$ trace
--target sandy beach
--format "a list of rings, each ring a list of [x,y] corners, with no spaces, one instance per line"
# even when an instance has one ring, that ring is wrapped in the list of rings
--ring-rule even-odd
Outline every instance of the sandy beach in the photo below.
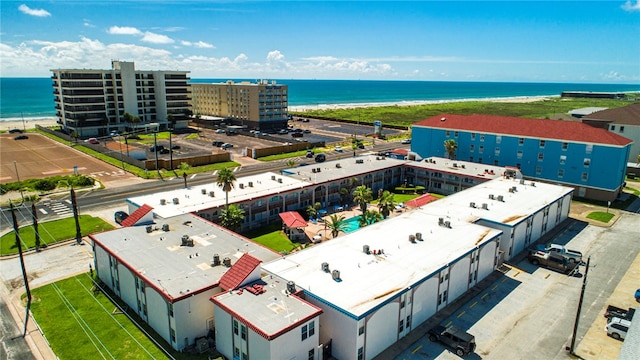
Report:
[[[305,112],[309,110],[340,109],[391,106],[413,106],[429,104],[435,104],[456,102],[475,101],[500,102],[521,103],[533,102],[551,98],[555,96],[525,96],[523,97],[493,98],[477,99],[441,100],[417,101],[409,101],[370,103],[327,104],[293,106],[289,106],[289,111],[294,112]],[[34,129],[36,124],[46,127],[57,126],[57,117],[43,117],[41,118],[30,118],[18,119],[14,118],[8,119],[0,119],[0,131],[7,131],[13,129]]]

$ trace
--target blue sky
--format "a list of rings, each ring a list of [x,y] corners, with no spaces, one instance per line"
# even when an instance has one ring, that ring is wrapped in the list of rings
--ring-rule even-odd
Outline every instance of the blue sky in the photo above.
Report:
[[[108,69],[112,59],[135,62],[138,69],[153,70],[189,70],[192,78],[343,79],[562,82],[618,83],[640,83],[640,0],[602,1],[421,1],[399,2],[371,1],[170,1],[24,1],[2,0],[0,6],[0,77],[48,77],[52,68],[83,68]]]

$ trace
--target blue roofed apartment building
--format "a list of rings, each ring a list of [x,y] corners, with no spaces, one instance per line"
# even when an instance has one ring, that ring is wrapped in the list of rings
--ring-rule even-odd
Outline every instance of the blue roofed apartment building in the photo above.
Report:
[[[417,122],[413,125],[411,150],[424,158],[433,156],[448,157],[444,144],[446,139],[454,139],[458,146],[455,155],[456,159],[484,164],[518,167],[526,178],[574,187],[576,196],[597,200],[612,201],[623,191],[628,156],[633,142],[623,136],[578,122],[485,115],[463,115],[443,114]]]

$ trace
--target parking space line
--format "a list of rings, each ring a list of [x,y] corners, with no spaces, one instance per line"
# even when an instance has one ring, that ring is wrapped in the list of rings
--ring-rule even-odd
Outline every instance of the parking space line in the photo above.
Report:
[[[449,321],[449,322],[445,324],[445,328],[449,328],[447,327],[451,326],[452,322],[453,321]]]
[[[193,174],[190,178],[190,179],[194,179],[197,175],[198,174]]]
[[[550,277],[550,273],[548,273],[545,277],[545,279],[548,279]]]
[[[481,298],[483,301],[485,298],[486,297],[490,294],[489,293],[485,293]]]
[[[476,301],[469,306],[470,309],[474,307],[476,304],[477,306],[477,301]]]
[[[491,289],[493,292],[498,286],[498,284],[494,285]]]
[[[419,351],[422,347],[422,345],[419,345],[419,346],[415,348],[412,352],[412,354],[414,354]]]
[[[517,271],[513,276],[514,278],[518,276],[520,272],[521,271]],[[504,283],[506,280],[506,278],[501,281],[502,282]]]
[[[457,319],[458,318],[462,317],[465,313],[465,311],[463,311],[457,315]]]

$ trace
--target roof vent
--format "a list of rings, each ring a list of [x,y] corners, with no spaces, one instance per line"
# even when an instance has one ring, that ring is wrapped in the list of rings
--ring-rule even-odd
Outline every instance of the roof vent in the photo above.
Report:
[[[329,271],[330,273],[329,264],[327,262],[323,262],[321,265],[322,272],[323,271],[328,273]]]
[[[366,254],[370,254],[370,249],[369,245],[363,245],[363,252]]]
[[[288,281],[286,286],[287,290],[288,293],[292,294],[296,292],[296,288],[295,283],[294,281]]]
[[[213,257],[213,266],[219,266],[220,264],[220,258],[219,254],[214,254]]]
[[[203,188],[202,190],[201,188],[201,194],[206,195],[207,191],[207,190]]]
[[[341,281],[340,276],[340,271],[338,270],[333,270],[332,273],[332,279],[336,281]]]
[[[211,197],[215,197],[215,192],[213,191],[209,191],[209,196]]]
[[[439,120],[442,122],[446,121],[446,117],[443,117]]]
[[[164,232],[168,232],[169,230],[169,224],[165,224],[167,223],[163,224],[162,225],[162,229]]]
[[[160,205],[166,205],[166,199],[160,199]]]
[[[173,204],[177,205],[178,203],[179,205],[179,199],[177,198],[173,198]]]
[[[468,205],[472,208],[476,208],[476,203],[474,202],[470,202],[470,205]]]
[[[498,201],[503,202],[504,202],[504,198],[503,195],[498,195],[497,198]]]
[[[223,260],[223,265],[227,267],[231,267],[231,259],[229,257],[225,257]]]
[[[416,240],[421,241],[423,241],[422,234],[423,233],[417,232],[415,235]]]
[[[483,203],[481,206],[482,209],[487,210],[488,210],[488,205],[487,203]]]

